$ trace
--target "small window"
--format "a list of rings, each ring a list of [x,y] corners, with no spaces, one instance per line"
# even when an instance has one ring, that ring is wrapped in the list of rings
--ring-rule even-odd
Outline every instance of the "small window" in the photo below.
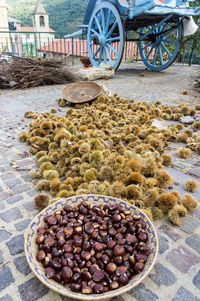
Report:
[[[40,23],[40,27],[44,27],[45,26],[44,17],[45,16],[40,16],[39,19]]]

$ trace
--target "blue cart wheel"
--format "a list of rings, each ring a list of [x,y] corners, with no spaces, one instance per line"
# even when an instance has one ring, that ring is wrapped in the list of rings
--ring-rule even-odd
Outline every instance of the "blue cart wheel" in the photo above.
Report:
[[[144,63],[150,70],[155,71],[161,71],[169,67],[173,63],[177,56],[181,47],[183,29],[182,31],[182,22],[177,20],[177,23],[168,22],[163,24],[159,26],[157,24],[143,28],[141,29],[140,36],[139,47],[140,55]]]
[[[125,37],[124,26],[118,10],[112,3],[106,1],[99,4],[94,10],[91,16],[88,27],[88,32],[87,41],[89,57],[91,62],[93,66],[97,66],[101,64],[102,61],[105,64],[109,64],[113,66],[116,71],[119,66],[123,55]]]

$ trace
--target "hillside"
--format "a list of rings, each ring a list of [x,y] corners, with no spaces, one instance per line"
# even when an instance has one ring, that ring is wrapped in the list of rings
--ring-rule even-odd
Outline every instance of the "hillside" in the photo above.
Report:
[[[55,30],[57,34],[61,37],[66,34],[71,33],[78,30],[75,26],[82,24],[85,10],[86,6],[87,6],[88,0],[50,0],[52,1],[47,0],[43,0],[43,4],[46,10],[49,14],[50,27]],[[31,16],[34,10],[37,0],[6,0],[9,7],[9,16],[13,17],[22,21],[27,25],[32,25]]]

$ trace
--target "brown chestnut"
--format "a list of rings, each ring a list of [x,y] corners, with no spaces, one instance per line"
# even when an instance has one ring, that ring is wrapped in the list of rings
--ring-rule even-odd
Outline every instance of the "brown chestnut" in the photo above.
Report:
[[[54,269],[50,267],[49,267],[45,270],[45,274],[48,279],[51,279],[55,277],[55,273],[56,274]]]
[[[63,268],[61,272],[61,275],[64,280],[72,278],[73,273],[72,272],[71,268],[70,268],[67,266],[63,267]]]
[[[117,267],[116,271],[116,275],[119,276],[126,273],[127,271],[127,267],[125,266],[120,266],[118,267]]]
[[[115,247],[116,243],[114,240],[110,240],[107,245],[108,249],[113,249]]]
[[[110,258],[105,254],[103,254],[101,258],[101,259],[104,264],[108,264],[110,262]]]
[[[39,227],[37,230],[38,234],[43,235],[46,233],[46,229],[42,227]]]
[[[137,274],[139,273],[143,270],[144,266],[144,263],[140,262],[136,262],[133,269],[135,270],[133,271]]]
[[[94,293],[104,293],[104,286],[101,284],[96,284],[93,289]]]
[[[74,231],[72,227],[65,227],[64,230],[64,232],[67,238],[69,238],[73,235],[73,231]]]
[[[44,240],[45,239],[44,235],[41,235],[41,234],[37,236],[36,241],[37,244],[41,244]]]
[[[109,263],[108,263],[106,267],[106,271],[110,274],[114,273],[116,271],[117,267],[115,263],[111,262]]]
[[[125,250],[123,246],[119,245],[116,245],[114,248],[113,252],[114,256],[123,256],[125,254]]]
[[[77,283],[71,283],[70,285],[70,289],[75,292],[80,292],[81,290],[81,285]]]
[[[73,240],[74,245],[77,246],[81,246],[82,244],[82,238],[78,236],[75,236]]]
[[[94,250],[98,252],[102,252],[105,248],[105,245],[101,243],[95,243],[94,246]]]
[[[84,294],[92,294],[93,291],[91,287],[87,286],[85,286],[83,287],[81,292]]]
[[[127,275],[126,274],[122,274],[121,276],[120,274],[119,280],[120,284],[125,285],[128,283],[129,279]]]
[[[46,256],[44,251],[42,250],[41,250],[37,252],[36,259],[39,261],[43,261],[45,259],[45,255]]]
[[[84,281],[89,282],[91,279],[91,274],[89,272],[85,271],[83,272],[81,272],[81,279]]]
[[[73,249],[71,245],[69,244],[65,244],[63,247],[63,251],[67,253],[72,253]]]
[[[138,239],[143,242],[146,242],[148,239],[148,234],[145,232],[140,232],[138,235]]]
[[[55,218],[52,214],[52,216],[49,216],[47,219],[47,221],[48,225],[52,226],[56,224],[57,222],[56,216]]]
[[[135,255],[135,259],[137,262],[141,262],[145,263],[147,259],[147,256],[144,254],[138,253],[136,254]]]
[[[113,290],[118,288],[119,286],[119,285],[118,281],[112,281],[109,285],[110,289],[112,289]]]
[[[46,237],[44,241],[44,244],[46,244],[50,246],[50,247],[54,246],[55,242],[54,238],[50,237]]]
[[[96,270],[93,274],[92,276],[92,280],[97,281],[101,281],[104,277],[104,272],[101,270]]]
[[[123,258],[120,256],[116,257],[115,258],[114,256],[113,261],[116,265],[121,265],[123,261]]]

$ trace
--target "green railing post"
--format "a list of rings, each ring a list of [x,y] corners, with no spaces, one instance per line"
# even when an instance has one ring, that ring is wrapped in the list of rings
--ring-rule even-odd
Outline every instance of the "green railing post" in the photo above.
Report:
[[[6,36],[6,45],[7,51],[9,51],[8,42],[8,38]]]
[[[12,52],[12,44],[11,33],[9,33],[9,37],[11,50]]]
[[[35,46],[36,51],[35,55],[37,58],[37,38],[35,33],[34,32],[34,36]]]
[[[30,50],[31,58],[33,57],[33,46],[31,42],[30,46]]]

